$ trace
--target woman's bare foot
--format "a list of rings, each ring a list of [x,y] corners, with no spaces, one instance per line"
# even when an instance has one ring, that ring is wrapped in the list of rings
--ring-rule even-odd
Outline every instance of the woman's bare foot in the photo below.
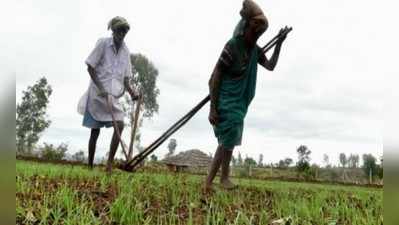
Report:
[[[203,193],[207,195],[213,193],[214,191],[213,186],[214,185],[210,184],[205,183],[203,186]]]
[[[222,187],[227,190],[231,190],[237,188],[237,185],[231,182],[230,179],[225,179],[220,181]]]
[[[111,175],[112,173],[112,164],[107,164],[106,169],[106,171],[107,175]]]

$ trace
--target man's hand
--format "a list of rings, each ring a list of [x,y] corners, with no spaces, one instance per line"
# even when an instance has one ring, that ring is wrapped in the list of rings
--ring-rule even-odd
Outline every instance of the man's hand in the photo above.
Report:
[[[211,107],[211,108],[208,119],[209,119],[209,122],[213,125],[217,125],[219,121],[219,116],[215,108]]]
[[[130,96],[132,101],[135,101],[139,99],[141,95],[140,91],[136,90],[138,91],[136,92],[134,89],[130,84],[129,81],[129,77],[125,77],[124,80],[124,86],[125,88],[128,92]],[[137,94],[135,93],[139,92],[139,94]]]
[[[140,95],[136,95],[135,93],[130,93],[131,99],[133,101],[135,101],[139,99]]]
[[[129,96],[132,98],[132,101],[136,101],[139,100],[140,96],[141,95],[137,95],[133,94]]]

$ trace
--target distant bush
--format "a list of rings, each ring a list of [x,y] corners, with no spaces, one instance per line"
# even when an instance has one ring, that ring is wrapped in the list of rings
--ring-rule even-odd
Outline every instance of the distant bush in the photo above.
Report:
[[[62,143],[58,146],[56,148],[53,144],[43,143],[44,146],[40,148],[40,155],[42,159],[51,160],[61,160],[65,157],[65,153],[66,153],[68,149],[68,145],[64,143]]]
[[[302,161],[299,161],[296,166],[297,172],[299,173],[303,173],[303,174],[307,173],[310,169],[310,167],[309,163],[305,161],[306,162]]]
[[[84,162],[86,159],[84,151],[81,150],[77,152],[72,155],[72,160],[79,162]]]
[[[316,173],[314,169],[308,166],[306,167],[302,167],[304,168],[300,170],[299,171],[297,167],[297,174],[298,178],[301,178],[308,181],[311,180],[312,180],[316,177],[315,176]]]
[[[158,157],[154,154],[153,153],[150,157],[151,162],[157,162],[158,161]]]

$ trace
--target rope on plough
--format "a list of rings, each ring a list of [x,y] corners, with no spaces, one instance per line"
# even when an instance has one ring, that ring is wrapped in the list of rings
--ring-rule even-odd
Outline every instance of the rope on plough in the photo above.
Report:
[[[172,135],[184,125],[210,100],[210,95],[208,95],[202,100],[193,108],[179,120],[175,123],[165,132],[145,149],[134,157],[133,159],[129,160],[123,165],[120,168],[124,170],[131,171],[135,170],[138,165]],[[291,30],[292,32],[292,27],[288,28],[286,27],[283,31],[277,35],[265,45],[261,50],[265,53],[272,48],[277,44],[279,38],[283,35],[287,35]],[[122,139],[121,142],[122,144]]]

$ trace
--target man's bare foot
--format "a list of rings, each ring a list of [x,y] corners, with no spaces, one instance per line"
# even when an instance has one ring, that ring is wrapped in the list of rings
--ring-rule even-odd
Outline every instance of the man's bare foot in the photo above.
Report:
[[[230,179],[225,179],[220,181],[222,187],[227,190],[231,190],[237,188],[237,185],[231,182]]]

